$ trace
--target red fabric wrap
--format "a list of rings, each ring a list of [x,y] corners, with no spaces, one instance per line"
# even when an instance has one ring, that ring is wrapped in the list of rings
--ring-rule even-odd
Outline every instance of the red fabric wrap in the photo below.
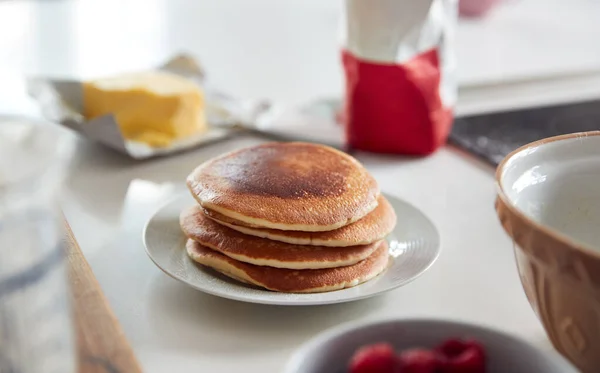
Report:
[[[439,93],[440,75],[439,60],[437,50],[433,49],[418,55],[403,64],[387,64],[371,62],[359,59],[347,50],[341,51],[346,81],[345,109],[343,115],[345,122],[347,141],[350,148],[372,152],[423,155],[430,154],[444,144],[450,131],[452,122],[452,109],[442,105]]]

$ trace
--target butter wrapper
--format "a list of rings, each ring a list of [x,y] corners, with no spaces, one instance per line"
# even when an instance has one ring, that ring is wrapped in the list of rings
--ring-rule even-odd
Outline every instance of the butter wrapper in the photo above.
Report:
[[[258,115],[268,107],[267,103],[238,100],[222,93],[210,86],[201,67],[192,57],[185,55],[178,55],[157,69],[176,74],[193,81],[203,88],[205,99],[205,110],[209,129],[197,135],[175,141],[167,147],[152,147],[147,144],[130,140],[123,137],[114,116],[106,115],[87,121],[83,114],[83,81],[34,77],[27,79],[27,92],[38,104],[44,117],[50,121],[59,123],[75,131],[92,140],[139,160],[171,154],[194,148],[227,138],[247,129]]]
[[[319,143],[343,150],[347,150],[344,138],[344,125],[339,115],[343,103],[338,99],[318,99],[299,106],[290,106],[274,104],[254,120],[253,129],[258,133],[276,140],[289,141],[302,141]]]

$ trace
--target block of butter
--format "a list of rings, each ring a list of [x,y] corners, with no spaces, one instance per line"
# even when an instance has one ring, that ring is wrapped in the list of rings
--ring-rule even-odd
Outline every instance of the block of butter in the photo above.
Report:
[[[207,125],[205,110],[204,94],[199,86],[193,82],[181,76],[166,72],[158,71],[151,71],[138,73],[127,74],[94,80],[83,83],[83,115],[89,120],[108,114],[113,115],[124,138],[134,141],[141,142],[156,148],[167,147],[177,140],[186,138],[206,131]]]

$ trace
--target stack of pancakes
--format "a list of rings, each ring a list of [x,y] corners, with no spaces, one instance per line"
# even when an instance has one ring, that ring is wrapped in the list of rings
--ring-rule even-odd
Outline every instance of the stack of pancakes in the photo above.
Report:
[[[198,167],[188,176],[187,185],[198,204],[183,211],[180,218],[181,227],[188,239],[186,247],[189,256],[195,261],[242,282],[281,292],[325,292],[350,287],[372,279],[386,269],[389,256],[385,237],[396,225],[396,217],[392,207],[380,193],[378,184],[362,165],[349,155],[325,146],[306,143],[269,143],[232,152],[208,161]]]

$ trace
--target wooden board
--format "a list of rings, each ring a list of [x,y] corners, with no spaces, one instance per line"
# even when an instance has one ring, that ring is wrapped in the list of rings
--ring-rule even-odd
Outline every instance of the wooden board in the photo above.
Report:
[[[142,371],[126,338],[102,291],[71,230],[69,224],[65,222],[67,262],[69,277],[73,298],[74,323],[76,328],[78,356],[78,373],[138,373]]]

